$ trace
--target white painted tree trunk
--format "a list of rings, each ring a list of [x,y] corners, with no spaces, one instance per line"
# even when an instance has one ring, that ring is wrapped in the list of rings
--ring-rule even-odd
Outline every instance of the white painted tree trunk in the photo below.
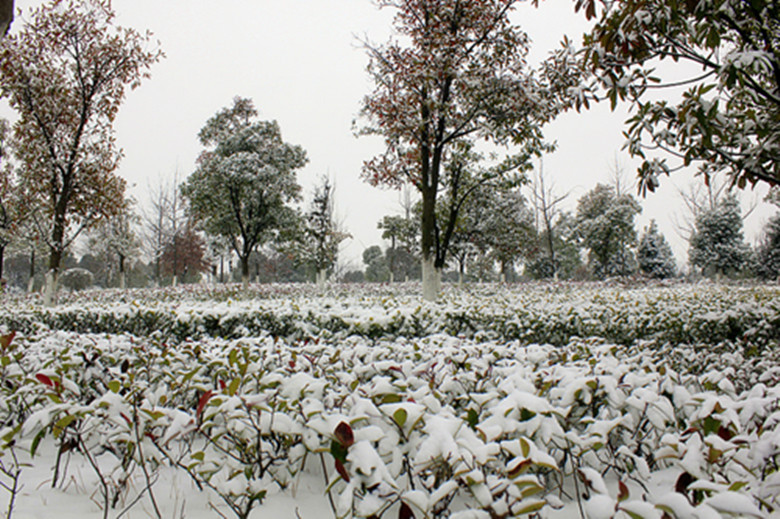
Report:
[[[316,285],[320,288],[324,287],[326,283],[327,279],[327,271],[326,269],[322,269],[317,272],[316,279]]]
[[[434,265],[434,260],[423,258],[422,263],[422,279],[423,299],[426,301],[436,301],[441,291],[441,270],[436,268]]]
[[[119,276],[119,287],[122,291],[126,289],[126,274],[125,272],[121,272]]]
[[[43,302],[44,306],[50,307],[54,306],[56,299],[56,295],[58,288],[58,273],[54,270],[49,270],[45,277],[45,282]]]

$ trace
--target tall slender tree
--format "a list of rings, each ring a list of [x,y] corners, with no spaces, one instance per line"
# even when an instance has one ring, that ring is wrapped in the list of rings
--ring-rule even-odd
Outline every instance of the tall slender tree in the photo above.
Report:
[[[317,285],[324,285],[328,278],[333,272],[338,258],[339,246],[350,235],[340,228],[335,218],[335,202],[334,198],[335,188],[328,176],[324,176],[314,190],[314,195],[309,211],[306,215],[306,236],[308,240],[306,255],[314,269]]]
[[[148,50],[150,35],[115,25],[113,11],[108,0],[52,0],[42,6],[31,10],[21,30],[5,38],[0,47],[0,91],[20,117],[13,127],[14,152],[19,164],[19,180],[23,189],[43,202],[35,218],[42,230],[41,235],[49,247],[49,265],[45,303],[52,304],[65,250],[80,233],[100,219],[114,214],[121,203],[126,183],[115,174],[121,155],[114,138],[113,123],[128,88],[135,88],[149,75],[148,70],[162,56],[159,50]]]
[[[385,140],[385,152],[364,164],[363,177],[372,184],[398,187],[407,184],[414,185],[421,194],[421,245],[423,273],[423,297],[430,301],[438,296],[441,272],[445,264],[449,240],[446,229],[436,224],[437,198],[447,184],[449,190],[458,185],[457,168],[447,169],[455,150],[479,138],[486,138],[501,146],[513,142],[521,146],[519,165],[524,165],[531,155],[544,148],[540,126],[568,105],[568,95],[575,90],[580,80],[572,50],[568,46],[553,56],[536,76],[530,73],[525,60],[529,45],[527,36],[510,22],[509,15],[520,0],[481,0],[444,2],[437,0],[379,0],[377,5],[395,9],[394,26],[396,37],[384,45],[365,44],[370,58],[369,71],[375,89],[363,101],[362,115],[365,123],[358,133],[379,135]]]

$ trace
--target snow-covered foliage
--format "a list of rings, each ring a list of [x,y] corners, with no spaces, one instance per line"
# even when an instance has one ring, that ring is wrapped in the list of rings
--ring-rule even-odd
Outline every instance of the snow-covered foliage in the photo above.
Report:
[[[612,186],[600,184],[584,195],[578,202],[575,233],[588,253],[588,262],[593,275],[599,279],[612,276],[624,276],[636,272],[636,260],[633,248],[637,239],[634,221],[635,216],[641,212],[641,208],[637,201],[630,195],[620,193]]]
[[[676,264],[670,247],[664,236],[658,230],[655,221],[653,220],[640,239],[637,251],[637,258],[639,269],[642,273],[652,278],[659,279],[664,279],[674,276],[676,271]]]
[[[297,182],[295,171],[307,164],[306,152],[299,146],[289,144],[283,141],[279,124],[275,121],[256,121],[258,113],[250,99],[235,97],[232,107],[223,109],[209,119],[199,133],[200,142],[206,148],[199,157],[197,169],[186,179],[181,191],[189,201],[193,213],[200,218],[206,231],[225,240],[240,258],[243,282],[248,283],[249,277],[248,263],[250,254],[279,233],[297,225],[297,215],[290,205],[300,199],[300,187]]]
[[[640,170],[641,188],[652,190],[658,185],[659,174],[668,174],[696,163],[707,176],[723,170],[740,187],[761,181],[774,186],[780,181],[780,121],[777,114],[780,103],[780,6],[776,0],[692,0],[681,2],[676,0],[644,1],[575,0],[577,8],[583,8],[588,18],[598,18],[597,23],[585,40],[587,61],[614,107],[619,99],[631,104],[634,114],[627,122],[627,150],[644,161]],[[653,96],[658,87],[685,87],[676,101],[666,96]],[[661,149],[674,163],[667,163],[666,158],[659,159],[652,151]]]
[[[447,293],[441,303],[420,305],[412,295],[342,288],[339,295],[315,297],[307,289],[280,286],[257,290],[249,300],[234,299],[239,291],[167,291],[71,295],[71,306],[35,313],[24,300],[9,302],[0,315],[3,328],[24,323],[18,334],[0,339],[0,438],[3,467],[9,468],[27,452],[60,452],[63,460],[34,456],[31,465],[54,466],[54,486],[62,486],[73,477],[64,457],[86,459],[97,483],[93,498],[112,517],[135,502],[157,503],[163,490],[154,484],[163,470],[175,470],[194,480],[220,512],[244,518],[270,495],[300,492],[300,478],[310,474],[322,479],[319,491],[335,517],[572,517],[581,509],[589,517],[766,517],[779,507],[780,421],[779,355],[780,299],[777,287],[723,287],[704,285],[632,289],[601,284],[582,286],[524,286],[520,291],[486,286],[474,295]],[[158,320],[158,334],[130,334],[122,328],[140,319]],[[530,316],[538,310],[559,326],[571,322],[571,329],[533,328]],[[115,326],[98,332],[56,330],[58,325],[83,319],[83,329]],[[205,323],[222,320],[246,323],[219,331]],[[267,331],[252,320],[269,314]],[[16,505],[22,509],[29,496],[19,495]]]
[[[767,279],[776,279],[780,278],[780,212],[769,219],[765,227],[765,235],[756,252],[756,273],[761,277]]]
[[[697,215],[695,223],[695,230],[690,240],[689,257],[691,265],[700,268],[706,276],[733,275],[743,269],[748,259],[749,249],[744,241],[743,232],[743,222],[738,201],[734,196],[727,196],[713,209],[703,211]]]

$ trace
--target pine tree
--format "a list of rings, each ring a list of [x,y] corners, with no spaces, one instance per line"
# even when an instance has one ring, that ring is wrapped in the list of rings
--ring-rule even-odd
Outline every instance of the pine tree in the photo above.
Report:
[[[663,279],[673,277],[676,272],[676,267],[674,258],[670,247],[664,236],[658,230],[655,220],[652,220],[650,226],[645,231],[640,240],[637,251],[637,260],[640,271],[651,278],[658,279]]]
[[[695,223],[695,230],[690,242],[689,259],[692,266],[700,268],[703,274],[709,277],[732,276],[742,270],[748,258],[749,250],[744,241],[743,232],[743,223],[738,201],[735,196],[731,195],[726,197],[713,209],[701,212],[697,217]]]
[[[764,229],[764,237],[756,252],[756,274],[763,279],[780,279],[780,213],[779,213],[770,218]]]

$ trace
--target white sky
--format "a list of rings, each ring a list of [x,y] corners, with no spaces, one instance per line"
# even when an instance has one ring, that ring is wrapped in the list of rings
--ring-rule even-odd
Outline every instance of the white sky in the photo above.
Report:
[[[298,173],[307,204],[316,180],[328,172],[335,181],[338,212],[353,238],[342,253],[342,259],[358,265],[363,248],[382,242],[376,225],[383,215],[400,213],[399,193],[372,187],[360,180],[361,164],[382,149],[379,139],[353,137],[352,128],[362,97],[372,89],[365,70],[367,59],[357,37],[383,43],[390,35],[391,10],[379,10],[369,0],[113,0],[119,25],[151,30],[167,57],[151,69],[152,77],[129,94],[116,122],[117,139],[125,154],[119,173],[131,184],[131,194],[143,204],[150,186],[177,173],[182,179],[192,172],[200,149],[196,133],[217,110],[230,105],[235,95],[253,99],[262,119],[279,121],[284,140],[304,147],[310,163]],[[547,137],[557,141],[560,149],[545,159],[544,167],[561,192],[571,191],[567,209],[575,210],[577,199],[599,182],[608,182],[616,157],[625,166],[627,178],[633,178],[635,166],[621,150],[624,113],[612,113],[605,104],[583,114],[567,113],[549,126]],[[580,15],[574,15],[572,0],[545,0],[539,9],[523,4],[513,18],[533,39],[532,59],[539,59],[567,33],[578,44],[586,24]],[[674,222],[684,216],[674,183],[684,188],[691,176],[662,180],[662,189],[641,202],[644,209],[637,226],[639,232],[654,217],[670,242],[679,262],[687,261],[687,245],[677,234]],[[772,210],[764,204],[746,221],[746,236],[752,244]],[[15,0],[18,9],[40,4],[41,0]],[[23,23],[23,16],[17,16],[16,25]]]

